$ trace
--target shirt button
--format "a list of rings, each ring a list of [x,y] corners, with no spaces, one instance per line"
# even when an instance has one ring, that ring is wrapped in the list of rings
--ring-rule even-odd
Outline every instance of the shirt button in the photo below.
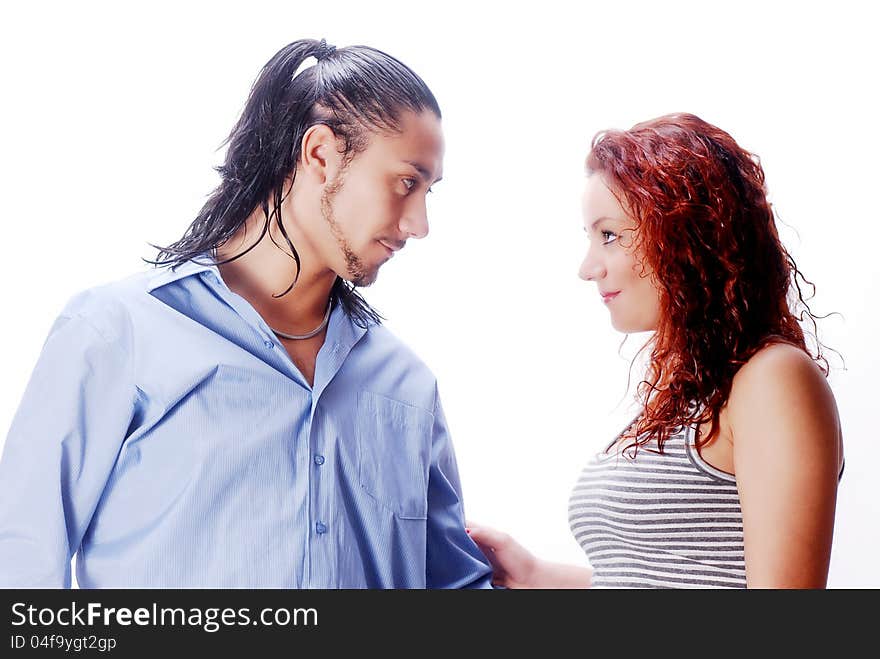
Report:
[[[264,343],[265,347],[270,350],[274,348],[274,344],[272,341],[268,340],[267,339]]]
[[[314,458],[314,463],[319,466],[324,464],[325,460],[324,456],[320,455],[315,455]]]
[[[324,523],[320,522],[316,522],[316,531],[318,534],[322,534],[326,533],[327,529],[327,527]]]

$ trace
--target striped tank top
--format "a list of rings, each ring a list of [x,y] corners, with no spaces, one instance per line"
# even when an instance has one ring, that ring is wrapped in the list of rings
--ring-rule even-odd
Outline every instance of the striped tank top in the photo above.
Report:
[[[569,502],[569,519],[572,532],[586,553],[593,569],[592,588],[746,588],[742,516],[735,477],[711,466],[700,457],[695,445],[696,431],[689,427],[669,437],[662,453],[641,446],[633,459],[629,450],[622,453],[614,449],[594,455],[579,477]]]

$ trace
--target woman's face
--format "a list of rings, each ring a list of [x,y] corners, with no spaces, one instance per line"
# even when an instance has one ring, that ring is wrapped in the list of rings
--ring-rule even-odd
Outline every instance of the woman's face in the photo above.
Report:
[[[659,294],[652,272],[647,264],[643,264],[639,255],[632,247],[636,223],[608,187],[600,174],[593,174],[587,178],[583,199],[584,228],[589,238],[589,247],[578,274],[583,280],[596,282],[601,299],[610,311],[612,327],[621,332],[631,333],[656,330],[660,313]]]

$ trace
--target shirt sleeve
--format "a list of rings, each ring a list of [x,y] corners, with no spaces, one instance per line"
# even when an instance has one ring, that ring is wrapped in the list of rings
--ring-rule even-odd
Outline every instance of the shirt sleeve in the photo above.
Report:
[[[465,531],[463,504],[457,465],[439,395],[435,398],[431,464],[429,470],[428,493],[427,548],[427,573],[426,584],[428,588],[491,588],[492,569],[487,560]]]
[[[62,315],[57,319],[48,336],[9,431],[0,462],[0,587],[70,588],[71,582],[71,556],[76,552],[87,529],[132,418],[136,398],[131,369],[132,359],[121,338],[100,330],[85,317]]]

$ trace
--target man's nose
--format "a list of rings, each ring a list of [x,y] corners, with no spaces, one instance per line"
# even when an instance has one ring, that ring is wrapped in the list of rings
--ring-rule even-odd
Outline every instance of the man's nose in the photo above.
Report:
[[[407,206],[399,224],[401,232],[410,237],[419,239],[427,236],[429,232],[426,204],[425,200],[421,199]]]

